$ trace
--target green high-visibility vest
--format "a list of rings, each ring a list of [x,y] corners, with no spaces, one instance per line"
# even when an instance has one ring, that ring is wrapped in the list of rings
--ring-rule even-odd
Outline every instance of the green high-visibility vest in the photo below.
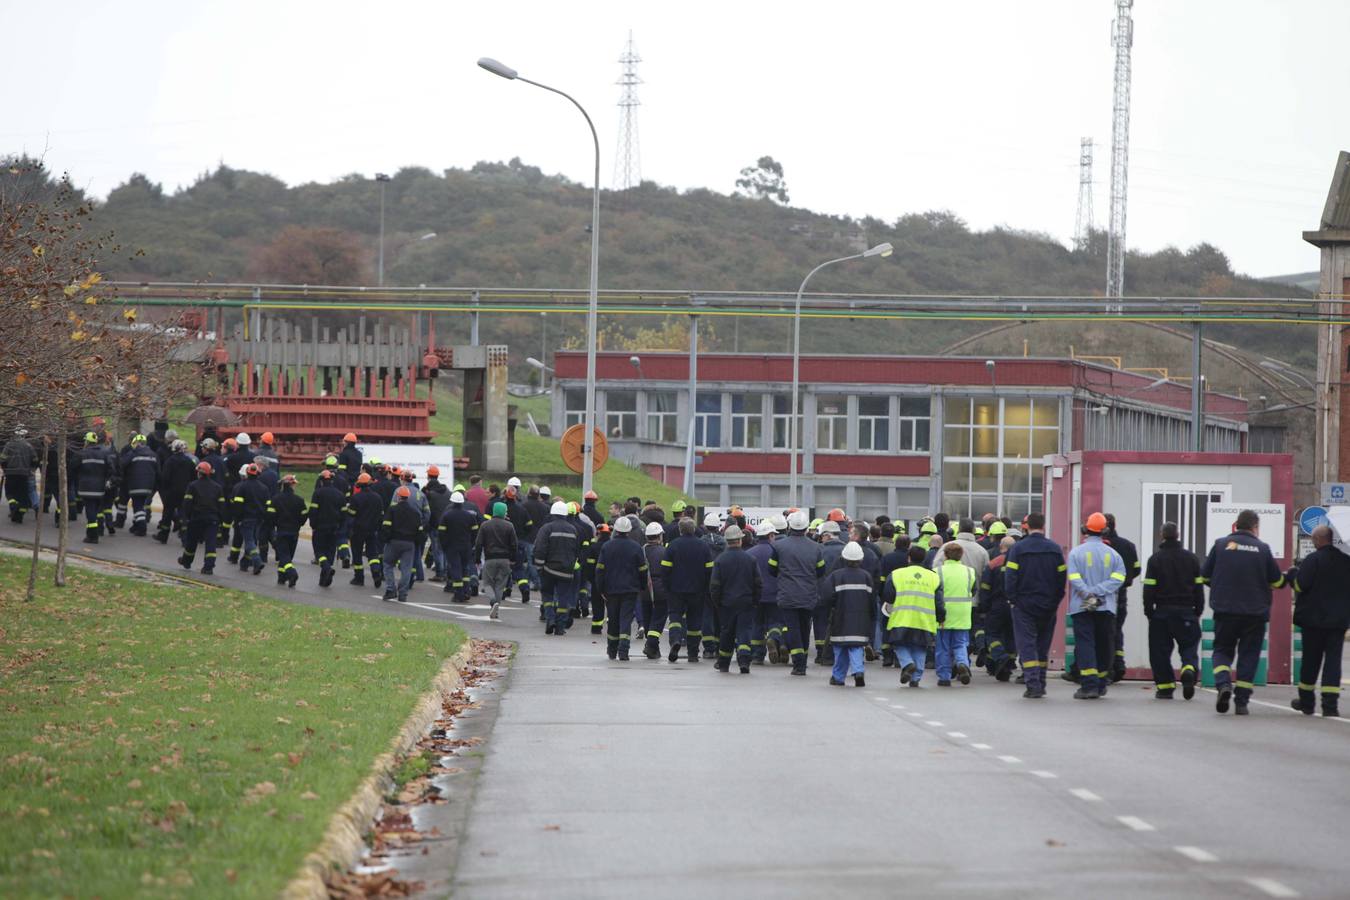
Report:
[[[895,594],[892,604],[892,611],[887,624],[887,629],[906,628],[935,633],[937,629],[936,610],[936,594],[941,582],[938,574],[922,566],[912,565],[892,572],[891,579]]]
[[[940,573],[946,617],[940,628],[952,630],[969,630],[972,625],[972,610],[976,577],[972,569],[957,560],[945,560],[941,566]]]

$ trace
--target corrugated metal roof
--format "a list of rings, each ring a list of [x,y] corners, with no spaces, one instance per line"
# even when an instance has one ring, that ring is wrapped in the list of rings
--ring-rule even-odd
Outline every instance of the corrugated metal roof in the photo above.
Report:
[[[1321,228],[1326,229],[1350,229],[1350,151],[1340,151],[1322,217]]]

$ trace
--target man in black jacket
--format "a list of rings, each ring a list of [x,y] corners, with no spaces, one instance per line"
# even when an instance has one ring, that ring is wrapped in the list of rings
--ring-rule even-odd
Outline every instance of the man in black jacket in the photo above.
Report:
[[[1215,542],[1201,570],[1201,576],[1210,587],[1210,605],[1214,612],[1215,632],[1213,656],[1215,684],[1218,692],[1216,712],[1226,713],[1232,700],[1236,715],[1247,715],[1270,613],[1273,589],[1281,587],[1284,581],[1268,545],[1259,539],[1259,515],[1251,510],[1243,510],[1238,515],[1233,532]]]
[[[190,570],[194,562],[197,545],[204,542],[204,560],[202,574],[213,574],[216,557],[216,543],[223,501],[223,488],[213,477],[213,469],[210,463],[200,462],[196,468],[198,477],[185,489],[179,519],[182,524],[182,540],[183,552],[179,559],[180,566]]]
[[[608,541],[600,551],[596,568],[596,603],[605,602],[607,610],[607,652],[609,659],[629,660],[630,631],[634,617],[637,597],[646,587],[649,580],[649,567],[641,545],[626,539],[632,527],[630,519],[622,518],[615,522],[616,539]]]
[[[117,472],[114,454],[103,446],[96,432],[86,432],[84,449],[80,452],[77,468],[76,493],[85,510],[86,524],[85,543],[98,543],[101,531],[106,527],[111,535],[113,528],[110,514],[105,514],[104,499],[111,485],[116,482]]]
[[[305,500],[294,492],[296,476],[288,474],[280,479],[281,491],[267,502],[267,518],[271,528],[272,540],[276,555],[277,573],[277,583],[294,588],[298,580],[298,574],[293,563],[300,530],[308,516],[308,507]]]
[[[320,566],[319,586],[327,588],[332,584],[334,573],[333,566],[337,548],[339,528],[344,516],[345,495],[334,485],[335,475],[331,469],[321,471],[312,499],[312,504],[309,514],[312,547]]]
[[[1108,528],[1103,536],[1105,542],[1120,555],[1125,565],[1126,580],[1117,595],[1117,605],[1115,645],[1115,656],[1112,662],[1110,679],[1114,683],[1123,679],[1126,671],[1123,628],[1127,613],[1127,591],[1141,572],[1141,565],[1137,548],[1133,543],[1118,533],[1116,529],[1116,519],[1113,513],[1106,513]]]
[[[537,590],[539,585],[539,574],[533,563],[533,545],[539,530],[548,519],[549,513],[549,495],[544,493],[548,488],[531,485],[524,504],[532,524],[528,530],[522,545],[522,553],[524,557],[531,590]]]
[[[491,593],[491,618],[498,618],[500,605],[504,598],[519,556],[517,530],[508,517],[507,504],[498,500],[491,506],[491,518],[480,525],[474,545],[473,558],[484,558],[482,581]]]
[[[447,561],[442,549],[441,542],[436,538],[439,526],[449,505],[451,493],[448,487],[439,480],[440,468],[434,465],[427,468],[427,479],[422,491],[429,508],[428,530],[432,532],[425,563],[434,568],[434,574],[430,581],[437,583],[447,583]]]
[[[184,495],[195,474],[196,461],[187,451],[186,441],[176,440],[170,446],[170,451],[161,468],[161,476],[159,482],[159,493],[163,509],[154,540],[166,545],[171,531],[182,527],[182,522],[177,515]]]
[[[454,595],[455,602],[469,602],[469,574],[471,570],[471,557],[480,527],[480,517],[476,508],[466,502],[464,494],[457,490],[449,495],[449,503],[437,525],[437,542],[447,566],[447,574],[443,591]]]
[[[1198,651],[1201,635],[1199,621],[1205,602],[1198,558],[1180,544],[1178,526],[1168,521],[1160,530],[1161,543],[1157,551],[1149,558],[1143,581],[1143,610],[1148,623],[1149,648],[1157,699],[1173,699],[1177,676],[1171,661],[1174,643],[1182,661],[1180,678],[1185,700],[1194,697],[1199,662]]]
[[[1341,663],[1345,634],[1350,622],[1350,556],[1333,546],[1333,535],[1330,527],[1323,525],[1314,529],[1312,537],[1316,550],[1288,575],[1295,589],[1294,624],[1302,629],[1303,653],[1298,686],[1298,699],[1291,701],[1293,708],[1309,716],[1314,713],[1314,692],[1320,668],[1321,672],[1322,715],[1326,717],[1339,717],[1338,703],[1341,686]]]
[[[670,543],[661,564],[669,605],[669,638],[670,648],[667,659],[672,663],[678,660],[681,647],[688,636],[688,662],[698,662],[704,602],[714,561],[713,553],[709,544],[696,535],[697,526],[693,519],[682,519],[679,526],[680,536]]]
[[[517,545],[523,545],[534,526],[529,512],[519,494],[518,479],[512,479],[517,484],[509,484],[504,493],[507,517],[515,529]],[[512,587],[521,590],[521,603],[528,603],[530,599],[530,582],[527,565],[523,555],[518,552],[511,575],[512,585],[508,589],[508,596]]]
[[[716,668],[723,673],[729,672],[734,647],[740,674],[749,674],[753,656],[751,643],[756,633],[756,609],[763,592],[763,578],[758,561],[743,548],[744,533],[740,526],[731,523],[722,533],[727,545],[714,561],[709,584],[710,603],[717,612],[718,633]]]
[[[383,568],[388,577],[383,599],[406,603],[414,574],[418,542],[425,534],[421,511],[409,501],[413,493],[407,485],[396,488],[394,506],[388,510],[383,523],[384,553]],[[396,571],[398,578],[395,582]]]
[[[371,571],[373,586],[377,589],[381,587],[383,578],[382,549],[380,535],[386,507],[382,496],[372,489],[372,479],[369,473],[362,472],[357,478],[353,492],[347,499],[343,512],[347,518],[349,539],[354,573],[349,584],[362,587],[365,583],[365,569],[368,564]]]
[[[0,452],[0,464],[3,468],[5,477],[5,489],[11,521],[21,523],[30,503],[31,498],[29,486],[36,463],[34,449],[26,439],[26,432],[19,428]]]
[[[579,572],[579,561],[582,543],[577,528],[568,520],[569,506],[559,499],[550,506],[550,519],[538,532],[533,550],[535,567],[540,571],[541,595],[541,610],[546,618],[545,634],[563,634],[571,623],[571,612],[577,597],[576,583]]]

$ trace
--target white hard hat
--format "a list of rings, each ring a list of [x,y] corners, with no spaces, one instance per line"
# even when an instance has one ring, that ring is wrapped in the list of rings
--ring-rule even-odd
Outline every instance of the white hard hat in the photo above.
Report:
[[[721,521],[717,513],[709,513],[705,515],[703,523],[704,527],[709,528],[717,528],[721,526]]]
[[[743,539],[744,533],[738,525],[732,524],[727,527],[724,533],[724,538],[728,541],[735,541]]]
[[[778,531],[771,518],[761,519],[756,528],[757,534],[765,536],[778,533]]]
[[[787,522],[784,516],[775,514],[770,517],[767,521],[778,534],[788,530]]]
[[[829,519],[820,525],[818,530],[820,533],[839,534],[840,530],[838,523]]]
[[[461,504],[465,502],[465,498],[463,492],[455,491],[450,495],[449,502]]]
[[[509,478],[507,484],[508,487],[514,487],[518,488],[521,487],[521,482],[519,478],[514,476]]]
[[[539,493],[541,497],[547,497],[551,496],[551,489],[547,486],[543,486],[539,488]]]
[[[250,444],[251,440],[250,436],[246,433],[241,432],[237,435],[236,440],[239,446],[246,446]]]
[[[660,522],[651,522],[646,525],[645,534],[648,537],[662,536],[664,533],[664,529]]]
[[[568,507],[566,503],[561,501],[558,501],[553,503],[550,509],[550,514],[566,516],[568,513]]]
[[[614,522],[613,530],[618,533],[629,533],[632,529],[632,520],[627,516],[621,516]]]
[[[854,541],[850,541],[845,547],[842,552],[842,558],[847,561],[860,561],[864,558],[864,553],[860,544]]]
[[[790,530],[797,531],[805,531],[810,523],[806,511],[798,510],[791,514],[788,518],[787,524]]]

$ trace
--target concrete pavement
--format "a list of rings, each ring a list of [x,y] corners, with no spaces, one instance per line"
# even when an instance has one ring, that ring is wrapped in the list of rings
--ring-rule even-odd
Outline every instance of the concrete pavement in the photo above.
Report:
[[[749,676],[715,674],[708,662],[608,661],[602,644],[580,626],[563,638],[544,636],[535,608],[508,604],[499,623],[486,620],[486,608],[450,608],[431,584],[415,588],[410,605],[385,603],[344,583],[322,591],[302,546],[300,588],[278,588],[270,571],[255,579],[221,563],[216,581],[304,603],[455,620],[474,634],[519,641],[472,804],[453,889],[458,897],[663,897],[718,890],[797,896],[987,895],[1205,897],[1345,896],[1350,860],[1341,850],[1342,819],[1350,809],[1350,720],[1307,719],[1288,710],[1290,687],[1259,688],[1250,718],[1218,717],[1207,691],[1193,700],[1153,701],[1151,686],[1122,683],[1100,702],[1072,701],[1072,686],[1053,678],[1048,699],[1034,703],[979,673],[970,687],[901,689],[895,671],[869,666],[867,689],[829,687],[823,668],[794,679],[779,667],[755,667]],[[92,554],[174,570],[175,549],[120,533]],[[21,536],[5,521],[0,537]]]

